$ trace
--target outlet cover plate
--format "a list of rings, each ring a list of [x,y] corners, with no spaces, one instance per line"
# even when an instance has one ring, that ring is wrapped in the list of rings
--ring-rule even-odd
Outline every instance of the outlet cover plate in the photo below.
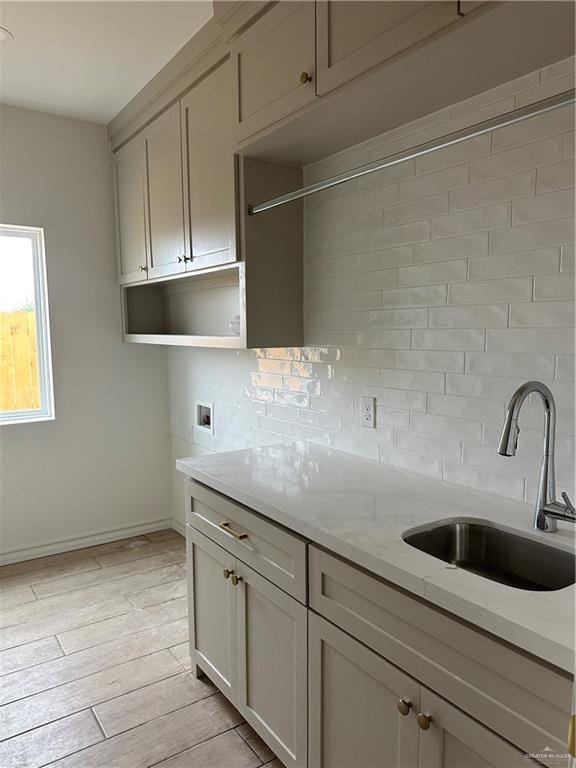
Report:
[[[375,428],[375,397],[362,396],[361,399],[361,423],[363,427],[372,429]]]

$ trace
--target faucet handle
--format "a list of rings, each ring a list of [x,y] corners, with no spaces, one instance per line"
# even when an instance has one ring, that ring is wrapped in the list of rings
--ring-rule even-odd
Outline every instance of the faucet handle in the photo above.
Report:
[[[562,491],[561,495],[565,504],[566,508],[570,513],[575,514],[576,510],[567,493]]]

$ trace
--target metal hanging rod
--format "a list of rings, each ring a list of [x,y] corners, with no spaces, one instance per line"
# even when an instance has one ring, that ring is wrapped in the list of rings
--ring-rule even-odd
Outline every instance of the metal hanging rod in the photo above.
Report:
[[[248,214],[253,215],[266,211],[292,201],[300,199],[346,182],[434,152],[482,135],[496,129],[511,125],[535,116],[540,115],[575,102],[576,91],[572,89],[548,98],[503,114],[417,146],[413,148],[359,167],[259,204],[248,207]]]

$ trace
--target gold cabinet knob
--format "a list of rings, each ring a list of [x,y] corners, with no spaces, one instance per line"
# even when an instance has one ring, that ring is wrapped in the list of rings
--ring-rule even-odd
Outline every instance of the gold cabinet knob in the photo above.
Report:
[[[184,256],[178,256],[177,258],[177,262],[180,263],[186,262],[185,261],[186,257]]]
[[[232,585],[237,586],[240,581],[242,581],[242,577],[238,576],[234,573],[232,573],[231,576]]]
[[[416,718],[419,727],[423,730],[428,730],[433,719],[431,715],[422,713],[419,713]]]
[[[397,703],[398,710],[402,716],[407,716],[412,708],[412,704],[410,700],[402,698],[401,697]]]
[[[223,571],[224,578],[227,580],[232,576],[233,576],[234,573],[235,572],[225,568]]]
[[[309,73],[305,71],[300,74],[300,81],[303,85],[312,81],[312,77],[310,73]]]
[[[139,269],[142,272],[146,272],[148,271],[148,267],[145,265],[141,265],[140,264]]]

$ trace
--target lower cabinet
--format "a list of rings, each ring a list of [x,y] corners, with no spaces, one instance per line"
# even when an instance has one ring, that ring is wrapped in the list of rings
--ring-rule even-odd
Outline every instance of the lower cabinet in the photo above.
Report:
[[[529,765],[568,768],[569,760],[563,757],[561,731],[568,716],[571,680],[463,625],[282,528],[198,485],[192,488],[194,502],[188,517],[210,535],[187,523],[191,658],[196,670],[206,673],[288,768],[525,768]]]
[[[188,526],[187,534],[188,592],[190,629],[189,633],[190,653],[192,662],[197,664],[232,702],[236,705],[237,679],[236,627],[236,593],[231,587],[231,583],[222,574],[234,572],[236,559],[223,549],[193,529]]]
[[[304,768],[307,764],[307,608],[192,527],[187,525],[188,568],[190,612],[190,651],[192,662],[208,675],[276,754],[287,767]]]
[[[322,618],[310,613],[309,622],[309,768],[475,768],[518,768],[528,765],[524,753],[426,688],[375,653]]]
[[[414,717],[401,715],[397,703],[403,700],[408,715],[419,705],[419,685],[411,678],[324,619],[309,613],[309,765],[314,768],[415,768],[418,763],[418,726]]]
[[[416,764],[419,768],[499,768],[517,768],[540,765],[536,761],[527,759],[525,754],[492,731],[426,688],[420,687],[420,712],[416,715],[423,728],[419,735],[419,758]]]

